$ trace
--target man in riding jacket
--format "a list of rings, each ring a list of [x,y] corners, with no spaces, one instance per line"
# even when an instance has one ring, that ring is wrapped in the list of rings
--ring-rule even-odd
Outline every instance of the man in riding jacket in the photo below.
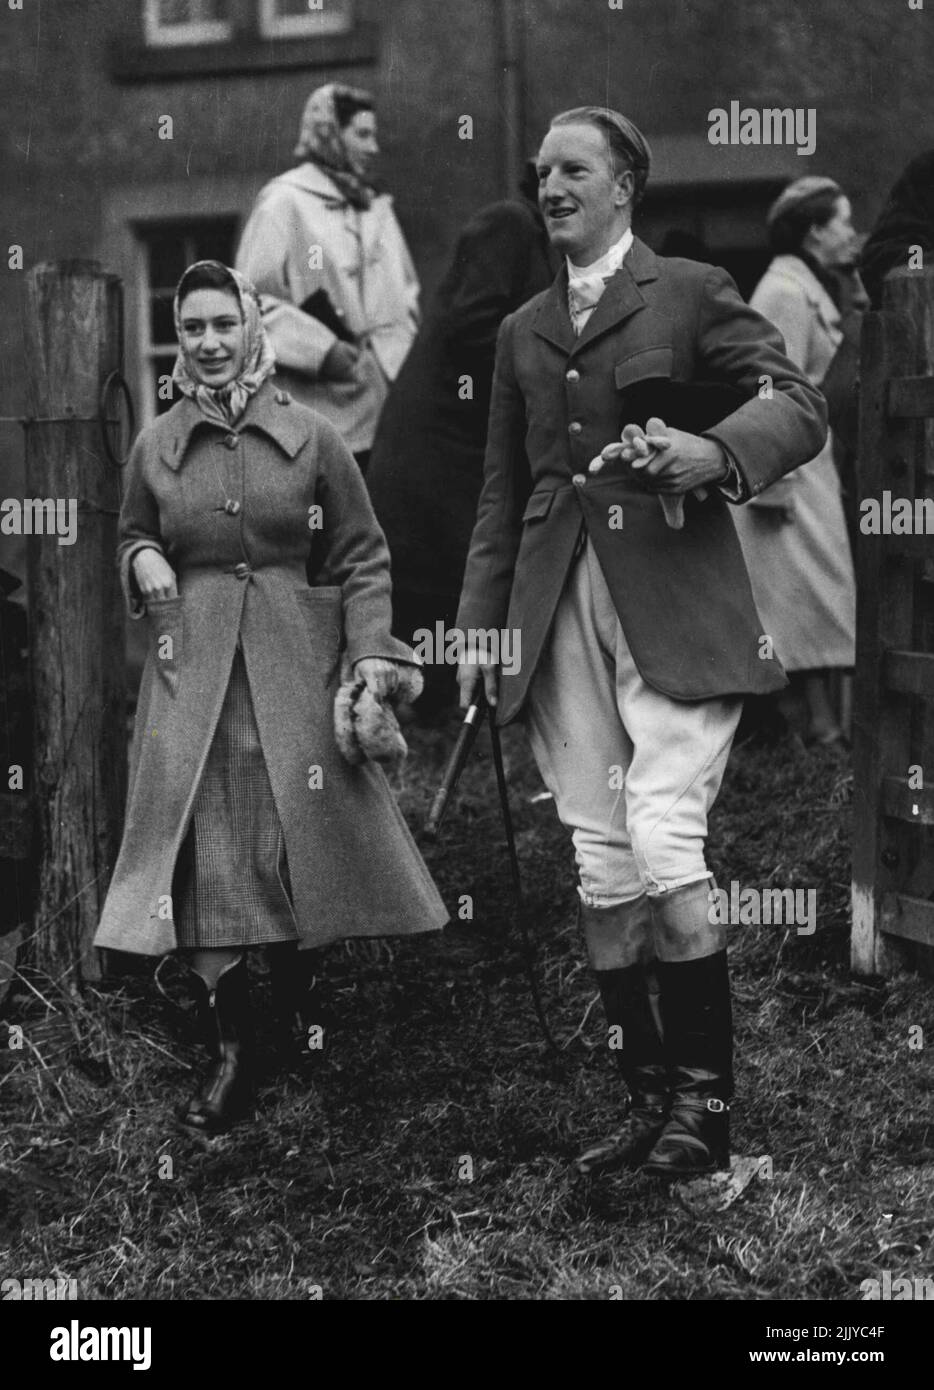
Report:
[[[621,1127],[578,1158],[582,1173],[629,1164],[663,1176],[691,1175],[729,1167],[728,1111],[732,1093],[732,1022],[725,935],[704,854],[708,814],[718,792],[745,696],[779,690],[786,680],[768,633],[763,634],[728,504],[743,503],[819,452],[826,435],[825,401],[786,357],[780,333],[744,303],[726,271],[688,260],[660,258],[632,234],[631,221],[649,175],[650,152],[643,136],[626,117],[605,108],[583,107],[555,116],[538,153],[539,198],[552,244],[566,260],[554,284],[505,320],[499,333],[482,491],[457,621],[459,628],[521,632],[521,669],[499,672],[491,653],[474,652],[458,673],[464,704],[480,678],[502,725],[523,717],[538,766],[576,849],[583,934],[631,1101]]]

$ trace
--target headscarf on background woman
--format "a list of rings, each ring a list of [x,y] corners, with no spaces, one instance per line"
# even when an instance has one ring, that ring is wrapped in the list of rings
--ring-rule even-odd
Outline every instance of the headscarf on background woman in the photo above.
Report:
[[[298,142],[293,152],[296,158],[313,162],[324,170],[354,207],[361,209],[369,208],[377,191],[373,185],[363,180],[353,169],[341,131],[357,111],[374,109],[373,99],[367,91],[337,83],[329,83],[315,90],[309,98],[303,111]]]
[[[257,291],[245,276],[215,260],[203,260],[195,263],[186,269],[177,288],[173,306],[175,332],[180,346],[171,378],[183,394],[194,400],[206,418],[225,427],[234,426],[243,413],[249,400],[274,370],[276,361],[274,352],[262,321]],[[216,389],[201,381],[182,327],[181,303],[192,288],[189,283],[198,271],[211,271],[226,279],[215,287],[230,292],[238,303],[244,328],[244,355],[242,368],[234,380]]]

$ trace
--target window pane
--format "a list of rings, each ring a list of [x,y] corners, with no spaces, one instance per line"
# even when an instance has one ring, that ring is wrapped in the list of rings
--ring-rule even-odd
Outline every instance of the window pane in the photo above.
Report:
[[[215,259],[228,266],[232,265],[235,249],[235,227],[232,219],[220,219],[206,224],[195,224],[191,233],[196,259]]]
[[[261,33],[271,37],[300,37],[345,32],[352,28],[352,0],[321,0],[320,5],[311,5],[308,0],[259,0]]]
[[[234,0],[145,0],[145,36],[148,43],[155,46],[167,46],[223,42],[231,37]]]
[[[148,233],[143,236],[149,248],[149,282],[152,289],[170,290],[177,284],[185,268],[185,250],[182,235]]]
[[[151,303],[151,319],[150,332],[151,342],[155,345],[162,345],[171,344],[175,339],[173,312],[173,296],[167,292],[153,295]]]
[[[230,16],[230,0],[157,0],[156,17],[159,24],[163,26],[197,23],[207,21],[227,21]]]
[[[235,253],[236,223],[233,217],[210,219],[195,219],[166,223],[150,224],[140,229],[140,235],[148,251],[150,291],[173,291],[187,265],[196,260],[215,259],[229,266]]]
[[[313,8],[324,9],[327,4],[327,0],[320,6],[310,6],[307,0],[275,0],[275,11],[278,16],[303,16],[308,14]]]

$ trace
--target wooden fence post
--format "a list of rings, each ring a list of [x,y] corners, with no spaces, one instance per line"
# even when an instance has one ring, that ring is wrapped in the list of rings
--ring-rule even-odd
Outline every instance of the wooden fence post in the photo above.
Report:
[[[35,913],[25,963],[71,988],[100,976],[98,956],[91,944],[120,841],[126,773],[124,632],[115,556],[119,489],[118,470],[105,459],[98,416],[102,382],[123,365],[122,288],[119,279],[90,261],[40,264],[27,275],[25,326],[27,393],[26,497],[55,502],[58,534],[31,535],[27,551],[31,679],[34,714],[34,790],[40,859]]]

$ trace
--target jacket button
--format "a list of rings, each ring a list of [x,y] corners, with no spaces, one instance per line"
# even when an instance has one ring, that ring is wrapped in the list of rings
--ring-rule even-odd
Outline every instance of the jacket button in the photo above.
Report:
[[[571,383],[577,383],[580,379],[580,373],[575,369],[570,369],[566,374],[566,380]]]
[[[238,435],[232,433],[227,435],[224,442],[227,448],[232,450],[237,448],[239,441]]]
[[[282,405],[289,405],[291,402],[290,394],[284,390],[277,390],[275,396],[277,404]]]
[[[583,487],[586,482],[586,475],[578,473],[572,476],[572,483],[578,487]]]
[[[569,433],[576,436],[582,433],[583,425],[578,421],[572,421],[569,426]]]
[[[246,579],[251,573],[250,566],[244,562],[240,562],[233,568],[233,574],[240,580]]]
[[[227,514],[231,516],[237,516],[241,509],[241,505],[237,500],[228,499],[225,503],[224,509]]]

